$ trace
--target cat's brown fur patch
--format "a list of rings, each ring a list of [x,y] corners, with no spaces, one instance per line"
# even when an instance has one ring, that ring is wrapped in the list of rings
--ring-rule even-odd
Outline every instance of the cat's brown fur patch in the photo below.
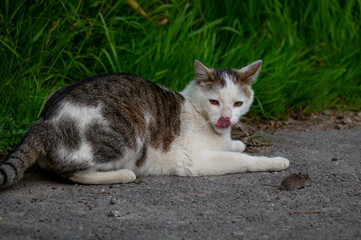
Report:
[[[247,99],[250,99],[252,95],[252,93],[249,87],[243,87],[241,88],[244,94]]]
[[[184,99],[180,94],[170,91],[163,89],[161,90],[163,91],[157,94],[152,94],[153,98],[151,102],[154,103],[150,106],[153,108],[153,115],[154,119],[149,123],[149,142],[152,147],[157,149],[162,148],[163,151],[168,151],[175,137],[179,135],[181,126],[180,117],[182,103]],[[159,91],[157,90],[153,88],[153,91]]]
[[[127,114],[131,122],[132,126],[134,126],[137,132],[137,135],[141,138],[143,138],[145,135],[146,125],[144,117],[141,111],[136,107],[130,103],[128,102],[123,102],[125,103],[121,103],[122,109],[124,112],[124,114]]]

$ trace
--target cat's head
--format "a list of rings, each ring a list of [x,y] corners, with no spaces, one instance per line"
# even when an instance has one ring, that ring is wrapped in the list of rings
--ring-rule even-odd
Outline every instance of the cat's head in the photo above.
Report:
[[[198,112],[200,112],[213,127],[215,131],[221,134],[229,130],[232,125],[238,122],[239,118],[248,111],[253,101],[253,97],[254,93],[251,86],[256,80],[261,69],[262,61],[260,60],[240,69],[225,70],[223,69],[213,69],[205,67],[202,63],[196,60],[194,63],[195,77],[192,88],[191,100]]]

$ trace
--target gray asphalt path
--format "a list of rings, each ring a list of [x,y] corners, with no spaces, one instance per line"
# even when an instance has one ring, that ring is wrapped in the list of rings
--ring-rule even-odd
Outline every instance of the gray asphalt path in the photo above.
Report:
[[[271,146],[266,149],[263,154],[269,156],[283,156],[291,160],[290,168],[281,172],[248,173],[196,178],[171,176],[139,178],[136,183],[121,185],[89,186],[69,184],[49,175],[33,169],[27,172],[20,183],[9,189],[0,192],[0,239],[361,239],[361,130],[329,130],[295,131],[283,129],[272,133],[257,133],[262,139],[271,141]],[[313,181],[308,188],[290,191],[282,191],[266,184],[278,185],[289,173],[307,173]]]

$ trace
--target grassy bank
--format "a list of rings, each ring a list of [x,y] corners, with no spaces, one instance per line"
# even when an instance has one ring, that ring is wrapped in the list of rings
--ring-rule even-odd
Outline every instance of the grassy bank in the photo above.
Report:
[[[25,132],[29,125],[38,117],[49,94],[59,87],[91,75],[108,72],[130,72],[179,91],[193,78],[193,62],[196,58],[211,67],[238,68],[262,58],[264,63],[259,80],[255,86],[256,100],[250,113],[250,117],[267,119],[287,117],[288,111],[303,111],[307,113],[332,108],[360,110],[361,102],[361,0],[339,1],[335,0],[303,1],[258,0],[247,1],[137,1],[147,14],[148,18],[141,15],[125,1],[53,1],[14,1],[4,0],[0,4],[0,149],[10,148]]]

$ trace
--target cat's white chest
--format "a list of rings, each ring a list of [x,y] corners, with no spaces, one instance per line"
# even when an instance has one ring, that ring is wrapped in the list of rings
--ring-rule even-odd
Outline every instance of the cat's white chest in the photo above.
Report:
[[[179,140],[184,145],[191,151],[212,150],[216,151],[220,150],[225,151],[232,151],[232,142],[230,136],[230,130],[222,135],[219,134],[214,131],[211,126],[208,125],[206,120],[198,113],[194,109],[191,105],[186,103],[184,107],[184,113],[182,119],[182,133]]]

